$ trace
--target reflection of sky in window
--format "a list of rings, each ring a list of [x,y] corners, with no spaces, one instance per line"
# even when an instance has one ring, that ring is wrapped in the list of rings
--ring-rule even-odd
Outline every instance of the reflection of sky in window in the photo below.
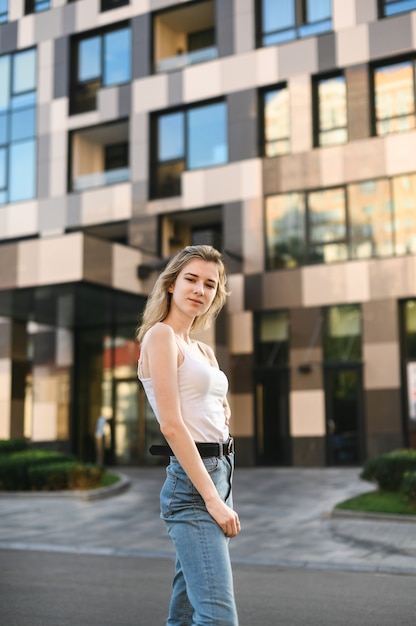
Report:
[[[187,117],[187,168],[192,169],[225,163],[228,158],[227,131],[227,114],[225,102],[196,108],[189,111]]]
[[[6,186],[6,149],[2,148],[1,150],[0,148],[0,190],[5,188]]]
[[[79,42],[78,81],[87,81],[101,76],[101,37],[93,37]]]
[[[7,16],[8,10],[8,0],[0,0],[0,23],[6,22],[7,20],[8,14]]]
[[[130,55],[131,47],[130,40],[131,38],[130,29],[126,29],[118,30],[105,35],[104,42],[104,84],[107,85],[119,84],[130,80],[131,72],[130,68],[131,62]]]
[[[295,13],[294,8],[295,4],[295,0],[279,0],[279,3],[275,0],[263,0],[263,18],[262,22],[263,32],[268,32],[288,28],[295,24]]]
[[[36,87],[36,53],[34,49],[14,54],[13,71],[13,93],[17,94],[22,92],[34,90]]]
[[[307,22],[315,22],[331,18],[331,0],[307,0]]]
[[[17,201],[26,200],[34,197],[35,193],[35,140],[29,140],[31,141],[21,142],[15,144],[11,144],[10,149],[9,197],[9,201]]]
[[[10,99],[10,70],[11,62],[9,54],[4,56],[0,57],[0,110],[8,108]]]
[[[410,11],[416,8],[416,0],[387,0],[385,3],[385,15],[389,16],[404,12]]]
[[[177,112],[160,117],[158,121],[158,159],[160,162],[183,158],[184,156],[184,112]]]

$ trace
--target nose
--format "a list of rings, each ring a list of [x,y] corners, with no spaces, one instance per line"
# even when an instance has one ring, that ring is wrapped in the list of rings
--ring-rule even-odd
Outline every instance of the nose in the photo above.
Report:
[[[204,287],[202,282],[197,282],[196,284],[195,282],[195,287],[194,289],[195,293],[203,295],[204,293]]]

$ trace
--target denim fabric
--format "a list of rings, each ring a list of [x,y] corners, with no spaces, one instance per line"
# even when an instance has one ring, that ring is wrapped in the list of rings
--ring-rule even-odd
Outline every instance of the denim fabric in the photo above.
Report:
[[[227,539],[221,529],[207,511],[203,500],[175,457],[171,457],[170,463],[167,468],[167,477],[161,492],[161,517],[165,522],[176,549],[176,563],[172,595],[167,626],[238,626],[238,620],[235,604],[231,566]],[[211,457],[202,459],[220,496],[228,505],[232,506],[231,485],[234,461],[234,454],[224,457]]]

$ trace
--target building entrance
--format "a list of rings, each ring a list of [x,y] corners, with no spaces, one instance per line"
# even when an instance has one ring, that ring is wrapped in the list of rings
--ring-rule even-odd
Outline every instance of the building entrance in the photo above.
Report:
[[[289,425],[288,376],[288,370],[274,368],[266,369],[255,374],[256,394],[256,449],[257,463],[261,465],[291,465],[291,449]]]

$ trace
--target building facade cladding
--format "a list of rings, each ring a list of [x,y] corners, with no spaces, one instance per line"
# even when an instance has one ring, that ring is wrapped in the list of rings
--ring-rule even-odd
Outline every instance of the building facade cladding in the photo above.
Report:
[[[416,173],[415,130],[376,136],[374,126],[373,70],[377,65],[414,58],[416,43],[416,11],[380,18],[378,1],[331,0],[331,30],[264,46],[259,41],[260,2],[252,0],[181,2],[166,0],[130,0],[103,12],[100,0],[51,0],[50,9],[25,15],[25,0],[9,1],[7,22],[0,25],[0,56],[35,47],[37,52],[37,193],[31,200],[0,205],[0,289],[8,294],[53,285],[64,286],[82,281],[139,297],[148,294],[154,276],[151,272],[155,258],[168,256],[179,246],[209,235],[226,253],[231,294],[226,313],[205,337],[214,343],[230,377],[234,432],[242,463],[313,465],[360,463],[364,458],[392,448],[416,443],[411,432],[407,404],[406,351],[403,346],[403,302],[416,298],[416,250],[406,255],[350,258],[349,241],[344,236],[345,257],[332,264],[323,256],[319,263],[267,267],[266,211],[267,198],[295,193],[304,194]],[[66,370],[54,371],[55,385],[27,417],[21,378],[25,325],[4,306],[0,326],[0,438],[29,433],[34,441],[71,440],[71,446],[84,455],[70,387],[64,401],[56,389],[70,386],[72,367],[77,367],[71,331],[50,334],[51,351]],[[342,73],[348,141],[317,146],[314,80]],[[104,50],[117,28],[128,28],[131,35],[131,70],[121,81],[106,78],[106,52],[101,55],[100,69],[74,78],[80,41],[100,42]],[[361,349],[356,361],[330,361],[327,346],[330,308],[355,305],[360,314]],[[196,63],[190,39],[187,51],[163,52],[169,37],[160,35],[175,22],[175,10],[190,9],[186,19],[199,20],[203,4],[207,39],[215,28],[215,45],[203,50],[213,56]],[[287,92],[289,139],[275,156],[265,156],[261,93],[277,87]],[[189,153],[206,133],[194,120],[202,109],[218,102],[225,106],[225,131],[205,164],[201,153]],[[334,412],[349,409],[357,413],[353,427],[354,454],[334,451]],[[160,140],[161,116],[183,115],[184,135],[169,145],[173,153],[165,160]],[[262,359],[262,346],[272,339],[278,345],[288,343],[285,360]],[[146,461],[146,456],[127,457],[116,450],[124,429],[112,423],[113,452],[118,462]],[[151,179],[166,184],[167,173],[176,176],[176,192],[150,194]],[[353,377],[354,404],[337,405],[335,396],[345,394]],[[81,83],[86,92],[81,111],[73,110],[74,92]],[[40,357],[32,376],[48,376],[45,355]],[[107,167],[96,150],[110,141],[118,149],[105,155]],[[137,279],[137,266],[150,267],[150,273]],[[286,314],[287,331],[280,316],[272,322],[274,312]],[[100,400],[95,398],[89,406],[100,412]],[[123,232],[120,240],[113,236],[118,227]],[[175,65],[163,72],[163,62]],[[113,397],[109,411],[116,411]]]

